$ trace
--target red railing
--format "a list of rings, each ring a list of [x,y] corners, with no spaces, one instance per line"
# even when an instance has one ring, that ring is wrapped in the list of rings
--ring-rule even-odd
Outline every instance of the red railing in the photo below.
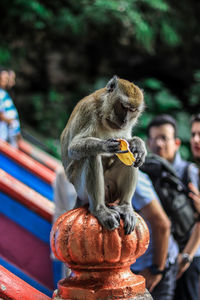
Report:
[[[60,167],[61,163],[59,160],[53,157],[47,153],[38,148],[26,141],[22,139],[19,142],[19,149],[34,159],[35,159],[40,162],[46,166],[50,169],[54,171],[55,171]]]
[[[46,182],[51,185],[53,182],[55,178],[55,172],[44,166],[30,157],[26,154],[19,150],[9,145],[7,142],[0,140],[0,152],[10,158],[29,171],[45,181]]]
[[[52,222],[52,218],[54,210],[54,203],[52,202],[21,182],[16,179],[4,171],[5,170],[0,169],[0,190],[12,197],[31,209],[31,210],[36,211],[39,215],[43,217],[50,222]]]
[[[0,266],[0,297],[4,300],[50,300],[51,298],[40,292],[28,284],[24,281],[13,274],[6,269],[4,267]]]

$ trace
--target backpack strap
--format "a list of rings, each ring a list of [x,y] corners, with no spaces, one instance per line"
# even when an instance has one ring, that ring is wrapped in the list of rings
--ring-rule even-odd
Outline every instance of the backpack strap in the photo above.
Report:
[[[190,162],[188,168],[187,177],[188,175],[187,182],[187,183],[192,182],[194,181],[195,178],[195,183],[194,184],[198,187],[196,188],[200,189],[200,170],[199,165],[195,164],[197,163]],[[197,179],[196,177],[197,175]],[[193,175],[194,174],[196,175]]]
[[[191,162],[187,162],[184,168],[183,174],[182,181],[187,187],[189,185],[187,184],[191,181],[190,178],[190,171],[189,173],[190,167],[192,164]]]
[[[176,173],[176,172],[173,167],[167,160],[163,158],[158,155],[154,154],[153,155],[152,153],[147,156],[147,162],[149,161],[156,162],[162,166],[162,170],[164,168],[165,170],[169,172],[176,177],[178,177]]]

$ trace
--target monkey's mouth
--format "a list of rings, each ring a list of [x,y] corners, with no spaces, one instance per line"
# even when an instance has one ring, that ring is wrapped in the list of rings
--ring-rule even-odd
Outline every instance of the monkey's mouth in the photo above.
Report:
[[[109,119],[107,118],[106,120],[110,128],[111,127],[113,129],[121,129],[121,126],[120,126],[113,122]]]

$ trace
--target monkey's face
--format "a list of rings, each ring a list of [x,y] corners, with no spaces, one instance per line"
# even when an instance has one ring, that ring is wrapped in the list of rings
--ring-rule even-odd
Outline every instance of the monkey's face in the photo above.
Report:
[[[129,101],[125,101],[121,99],[118,99],[115,103],[113,107],[115,118],[121,129],[122,128],[128,126],[131,124],[132,126],[134,122],[135,123],[141,111],[139,106],[134,104],[134,105]]]
[[[128,81],[120,79],[117,79],[117,84],[115,81],[115,87],[110,91],[108,92],[110,93],[108,102],[109,102],[109,112],[106,117],[106,120],[109,127],[117,130],[126,128],[131,127],[134,125],[142,111],[143,111],[144,107],[143,95],[140,89],[132,83]]]

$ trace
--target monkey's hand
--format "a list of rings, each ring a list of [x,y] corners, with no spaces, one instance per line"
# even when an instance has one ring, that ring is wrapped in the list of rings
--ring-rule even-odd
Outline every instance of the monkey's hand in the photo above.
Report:
[[[120,151],[120,142],[118,140],[114,139],[110,139],[103,141],[102,147],[103,152],[108,153],[116,153]]]
[[[94,210],[90,212],[98,219],[98,220],[101,224],[101,225],[105,227],[109,230],[113,230],[119,227],[120,221],[120,216],[118,212],[112,209],[107,208],[105,205],[100,205],[98,209],[99,210]]]
[[[86,157],[99,155],[100,154],[111,153],[115,153],[119,151],[120,151],[120,143],[118,140],[112,139],[105,140],[97,138],[89,137],[85,138],[83,138],[79,140],[75,139],[72,141],[68,149],[68,154],[71,159],[78,160]],[[64,161],[65,159],[65,152],[62,152],[62,155]],[[65,149],[62,146],[63,150]]]
[[[144,141],[138,137],[133,137],[133,139],[129,141],[129,147],[134,156],[136,160],[135,159],[134,167],[139,167],[144,163],[145,159],[145,157],[147,153],[146,147]]]
[[[131,233],[134,230],[136,222],[136,216],[135,218],[134,211],[132,205],[124,204],[123,205],[113,206],[112,209],[118,212],[122,218],[124,222],[124,226],[125,234],[127,235]]]

